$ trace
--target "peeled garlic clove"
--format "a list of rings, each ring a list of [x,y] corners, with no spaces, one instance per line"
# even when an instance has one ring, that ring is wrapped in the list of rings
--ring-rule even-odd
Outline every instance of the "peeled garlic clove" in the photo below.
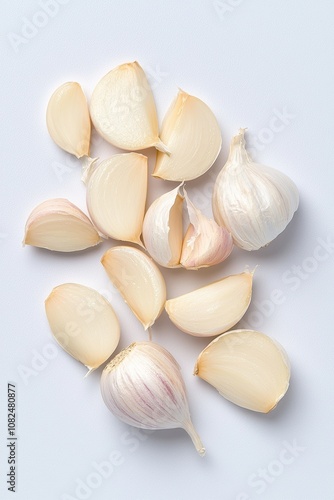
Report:
[[[108,359],[115,350],[119,342],[120,336],[120,326],[116,315],[110,303],[94,289],[76,283],[67,283],[55,287],[45,301],[46,314],[54,337],[64,350],[87,367],[90,372],[97,368]]]
[[[182,213],[183,201],[183,197],[180,193],[181,186],[178,187],[162,195],[151,204],[146,213],[143,224],[143,239],[147,250],[153,259],[159,264],[165,267],[180,267],[180,262],[183,237],[183,217]]]
[[[89,219],[80,209],[66,199],[59,198],[48,200],[40,204],[31,212],[26,223],[25,232],[25,236],[23,242],[25,244],[60,252],[70,252],[82,250],[97,245],[102,241],[99,235]]]
[[[180,90],[176,98],[169,109],[162,124],[161,139],[170,151],[170,156],[158,151],[155,169],[153,175],[167,180],[180,181],[195,179],[203,174],[212,166],[220,151],[222,142],[220,129],[216,119],[212,111],[203,101]]]
[[[224,228],[220,226],[213,220],[207,219],[194,205],[189,198],[184,188],[184,194],[190,223],[183,242],[181,257],[181,265],[188,269],[196,269],[211,266],[223,262],[230,254],[233,248],[233,241],[229,232]]]
[[[232,275],[188,293],[173,299],[167,300],[165,306],[166,311],[173,323],[181,330],[193,336],[206,337],[217,335],[226,331],[235,325],[244,315],[250,303],[252,292],[252,286],[253,272],[246,271],[240,274]]]
[[[57,145],[67,152],[74,155],[78,158],[89,155],[91,127],[89,112],[86,98],[80,85],[76,82],[67,82],[56,89],[50,99],[48,104],[46,117],[48,130],[52,138]]]
[[[135,315],[144,326],[145,330],[152,326],[163,310],[166,299],[166,287],[164,279],[159,269],[153,261],[145,254],[141,251],[135,248],[126,246],[119,246],[109,249],[103,256],[101,261],[109,277]]]
[[[199,454],[203,456],[206,452],[191,421],[184,382],[178,364],[171,354],[159,345],[152,342],[135,342],[122,351],[104,368],[101,378],[101,391],[104,402],[110,411],[123,422],[136,427],[153,430],[164,429],[183,428],[190,436]]]
[[[142,245],[140,238],[145,210],[147,187],[147,157],[137,153],[117,154],[104,161],[93,170],[87,182],[87,207],[92,220],[101,233],[114,239],[132,242]]]
[[[163,151],[167,151],[159,138],[158,121],[154,98],[149,84],[145,74],[138,62],[121,64],[104,76],[96,86],[91,97],[90,112],[93,124],[100,135],[108,142],[120,148],[133,151],[147,148],[153,146]]]
[[[299,199],[298,191],[292,180],[282,173],[272,168],[256,164],[252,161],[245,148],[244,129],[240,129],[239,134],[234,137],[231,143],[229,158],[216,179],[213,196],[213,211],[215,220],[232,234],[235,245],[246,250],[255,250],[267,245],[281,233],[291,220],[298,207]]]
[[[275,407],[285,394],[288,389],[290,376],[290,368],[288,359],[283,347],[263,333],[251,330],[234,330],[226,333],[213,340],[202,352],[198,358],[194,373],[217,389],[222,396],[239,406],[258,412],[268,413]]]

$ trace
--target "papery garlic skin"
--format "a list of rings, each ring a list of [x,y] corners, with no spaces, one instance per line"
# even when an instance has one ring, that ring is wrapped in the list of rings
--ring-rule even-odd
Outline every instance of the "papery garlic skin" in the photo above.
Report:
[[[91,125],[89,112],[86,98],[80,85],[76,82],[67,82],[59,87],[52,95],[49,101],[46,115],[47,127],[51,137],[57,145],[67,152],[74,155],[78,158],[89,155],[91,130]]]
[[[217,389],[222,396],[239,406],[258,412],[268,413],[275,407],[285,394],[289,387],[290,371],[290,364],[285,351],[282,346],[268,336],[260,332],[240,329],[228,332],[214,339],[200,354],[196,363],[194,373]]]
[[[243,316],[247,310],[251,301],[252,289],[253,272],[246,271],[239,274],[229,276],[220,280],[175,298],[167,300],[165,306],[166,311],[171,321],[182,331],[193,336],[206,337],[217,335],[226,331],[235,325]]]
[[[153,146],[166,152],[166,150],[159,137],[157,113],[154,98],[149,83],[141,66],[136,62],[123,64],[117,67],[104,76],[97,84],[92,94],[90,106],[90,112],[93,124],[100,135],[107,141],[113,145],[120,148],[133,151],[140,150]]]
[[[88,217],[77,207],[68,200],[60,198],[45,201],[34,208],[27,219],[23,244],[25,244],[50,250],[62,252],[70,252],[79,251],[99,244],[102,240]]]
[[[190,436],[199,454],[203,456],[205,451],[200,439],[191,422],[185,386],[180,369],[176,361],[168,351],[159,345],[152,342],[135,342],[122,351],[104,368],[101,378],[101,391],[104,402],[110,411],[123,422],[139,428],[151,430],[181,428],[185,429]]]
[[[229,232],[224,228],[220,226],[213,220],[209,219],[201,213],[190,200],[185,189],[183,189],[190,223],[184,238],[180,262],[182,266],[188,269],[196,270],[200,268],[207,267],[221,263],[231,254],[233,247],[233,239]]]
[[[95,290],[80,284],[72,283],[65,283],[54,288],[45,301],[45,308],[48,321],[54,337],[64,350],[77,360],[84,364],[89,370],[87,374],[97,368],[109,358],[115,350],[119,342],[120,336],[120,326],[116,315],[110,303],[99,293]]]
[[[126,153],[113,156],[101,162],[93,171],[87,180],[87,205],[90,216],[95,225],[102,234],[117,240],[128,241],[142,245],[140,238],[145,210],[147,189],[147,157],[137,153]]]
[[[170,156],[158,151],[153,176],[172,181],[182,181],[194,179],[204,174],[214,163],[221,149],[222,140],[219,125],[211,109],[201,100],[180,90],[164,118],[160,137],[170,152]]]
[[[154,260],[163,267],[180,267],[180,261],[182,248],[183,234],[183,216],[182,212],[184,196],[181,193],[181,186],[180,186],[164,194],[158,198],[151,204],[146,213],[143,224],[143,238],[146,249]]]
[[[151,327],[164,309],[166,298],[166,288],[165,281],[159,269],[152,259],[141,251],[135,248],[127,246],[116,246],[108,250],[102,257],[101,261],[111,281],[121,294],[125,301],[142,324],[146,330]]]
[[[245,148],[244,129],[240,129],[239,134],[234,137],[231,143],[229,158],[216,179],[213,195],[213,211],[216,222],[225,227],[232,234],[235,245],[246,250],[256,250],[267,245],[283,231],[291,220],[299,205],[299,195],[296,187],[292,180],[282,173],[272,168],[256,164],[252,161]]]

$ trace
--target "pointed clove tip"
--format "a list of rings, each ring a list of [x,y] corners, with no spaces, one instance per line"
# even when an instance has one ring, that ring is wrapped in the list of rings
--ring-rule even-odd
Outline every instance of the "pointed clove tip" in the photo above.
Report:
[[[259,266],[259,264],[255,265],[255,266],[250,272],[253,277],[255,273],[255,272]]]
[[[84,378],[87,378],[92,372],[96,370],[96,367],[91,367],[87,366],[88,370],[86,374],[85,373]]]
[[[171,152],[163,142],[159,139],[157,143],[154,145],[157,150],[168,155],[169,157],[171,154]]]
[[[136,238],[135,238],[129,242],[136,244],[142,248],[142,249],[146,250],[146,248],[142,241],[141,241],[140,237]]]

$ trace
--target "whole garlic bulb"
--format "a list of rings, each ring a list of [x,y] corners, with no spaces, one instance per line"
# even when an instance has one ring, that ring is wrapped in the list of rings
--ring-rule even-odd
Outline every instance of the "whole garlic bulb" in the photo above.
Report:
[[[294,212],[298,209],[299,199],[298,191],[292,180],[282,173],[272,168],[257,164],[252,161],[245,148],[244,129],[240,129],[238,134],[232,140],[228,160],[216,179],[213,195],[213,212],[215,220],[221,225],[227,228],[232,235],[235,245],[246,250],[255,250],[267,245],[281,233],[292,219]]]
[[[186,393],[185,385],[177,362],[169,352],[158,344],[143,341],[133,343],[121,352],[104,368],[101,378],[101,391],[104,402],[110,411],[121,420],[126,423],[139,428],[156,430],[161,429],[184,428],[191,438],[199,454],[203,456],[205,451],[200,439],[191,422]]]

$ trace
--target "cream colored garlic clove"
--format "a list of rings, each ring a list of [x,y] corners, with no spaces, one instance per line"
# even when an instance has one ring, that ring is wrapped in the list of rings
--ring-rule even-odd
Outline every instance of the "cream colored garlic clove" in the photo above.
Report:
[[[80,85],[76,82],[67,82],[56,89],[49,101],[46,116],[48,130],[55,143],[65,151],[74,155],[78,158],[89,155],[91,127],[89,112],[86,98]]]
[[[231,254],[233,247],[233,240],[229,232],[224,228],[220,226],[213,220],[209,219],[201,213],[190,200],[184,188],[184,194],[190,223],[184,238],[180,262],[182,266],[188,269],[197,269],[214,265],[222,262]]]
[[[116,246],[108,250],[103,256],[101,261],[109,277],[124,299],[146,330],[153,325],[155,321],[160,315],[164,307],[166,299],[166,287],[164,279],[159,269],[151,258],[138,249],[127,246]]]
[[[110,411],[123,422],[139,428],[151,430],[181,428],[185,429],[191,438],[198,452],[202,457],[205,453],[205,449],[191,421],[187,399],[185,386],[180,369],[176,361],[168,351],[159,345],[152,342],[135,342],[122,351],[104,368],[101,378],[101,391],[104,402]]]
[[[176,188],[162,195],[151,204],[146,213],[143,224],[143,238],[145,246],[151,256],[156,262],[164,267],[180,267],[180,263],[183,235],[183,216],[182,211],[184,195],[180,195],[181,185]]]
[[[87,184],[87,207],[93,222],[101,233],[114,239],[136,243],[142,246],[140,238],[145,210],[147,187],[147,157],[136,153],[125,153],[115,155],[99,164],[89,176]]]
[[[76,283],[65,283],[54,288],[45,301],[45,308],[50,327],[55,338],[62,348],[77,360],[84,364],[89,370],[87,374],[97,368],[108,359],[115,350],[119,342],[120,336],[120,326],[116,315],[110,303],[94,289]]]
[[[235,245],[246,250],[255,250],[267,245],[281,233],[292,219],[294,212],[298,209],[299,199],[298,191],[292,180],[282,173],[272,168],[256,164],[252,161],[245,148],[244,129],[240,129],[238,134],[232,140],[228,160],[216,179],[213,195],[213,211],[215,220],[232,234]]]
[[[34,208],[27,220],[25,230],[25,234],[23,244],[30,245],[55,251],[66,252],[70,252],[82,250],[97,245],[102,241],[99,235],[89,219],[79,208],[66,199],[58,198],[45,201]]]
[[[96,86],[91,97],[90,112],[93,123],[99,134],[108,142],[120,148],[133,151],[140,150],[153,146],[163,151],[167,151],[159,136],[157,113],[154,98],[149,83],[143,70],[137,61],[120,65],[104,76]]]
[[[170,156],[158,151],[153,176],[172,181],[182,181],[194,179],[205,173],[214,163],[220,151],[222,141],[220,129],[216,119],[212,111],[203,101],[180,90],[176,98],[167,112],[162,125],[161,139],[170,151]]]
[[[196,363],[194,373],[217,389],[222,396],[239,406],[258,412],[268,413],[275,407],[285,394],[289,387],[290,369],[288,358],[282,346],[263,333],[251,330],[234,330],[226,333],[213,340],[200,354]]]
[[[224,332],[231,328],[242,318],[249,306],[251,300],[252,288],[253,272],[246,271],[240,274],[232,275],[188,293],[166,301],[165,308],[168,315],[172,322],[181,330],[193,336],[205,337],[214,336]]]

